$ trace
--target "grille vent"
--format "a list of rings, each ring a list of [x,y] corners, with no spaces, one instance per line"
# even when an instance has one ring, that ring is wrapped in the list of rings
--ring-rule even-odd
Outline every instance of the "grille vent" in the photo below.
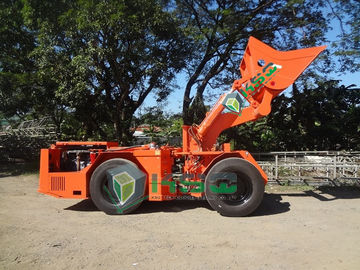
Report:
[[[60,176],[58,177],[54,176],[52,177],[51,178],[51,190],[54,191],[65,191],[65,178],[64,176]]]

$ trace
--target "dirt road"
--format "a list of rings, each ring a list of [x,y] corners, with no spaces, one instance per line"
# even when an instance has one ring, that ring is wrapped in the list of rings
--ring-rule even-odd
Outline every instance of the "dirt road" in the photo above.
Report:
[[[279,190],[269,189],[260,208],[251,217],[241,218],[231,218],[223,217],[210,209],[206,202],[178,201],[159,203],[145,202],[133,215],[121,216],[109,216],[97,211],[91,201],[57,199],[37,193],[37,175],[0,177],[0,269],[245,269],[360,269],[360,191],[356,190],[298,191],[291,189]]]

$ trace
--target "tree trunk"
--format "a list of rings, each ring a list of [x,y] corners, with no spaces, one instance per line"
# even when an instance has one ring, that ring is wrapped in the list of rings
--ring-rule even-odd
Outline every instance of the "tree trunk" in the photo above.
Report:
[[[118,113],[116,117],[115,126],[116,138],[121,146],[126,146],[131,145],[133,137],[132,135],[131,128],[131,124],[133,116],[134,111],[133,107],[129,108],[129,106],[122,106],[118,111]]]

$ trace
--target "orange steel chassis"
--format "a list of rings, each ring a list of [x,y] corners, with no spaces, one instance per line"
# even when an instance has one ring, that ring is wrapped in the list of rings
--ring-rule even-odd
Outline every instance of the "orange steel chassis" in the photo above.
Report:
[[[162,185],[160,180],[172,172],[172,167],[176,159],[184,159],[182,172],[188,175],[187,181],[204,181],[203,175],[218,161],[228,157],[240,157],[250,162],[258,169],[262,176],[265,184],[267,183],[267,176],[254,159],[249,152],[243,150],[239,151],[231,151],[229,144],[224,144],[218,149],[215,144],[218,137],[223,130],[251,121],[254,121],[269,114],[271,110],[271,101],[295,81],[306,68],[327,46],[323,46],[283,52],[274,49],[254,38],[250,37],[240,65],[241,79],[234,81],[231,92],[238,91],[250,104],[242,110],[241,115],[225,112],[222,103],[227,94],[221,95],[218,101],[212,109],[206,116],[200,125],[183,126],[183,148],[164,146],[154,149],[151,144],[138,147],[119,147],[116,142],[58,142],[49,148],[41,150],[39,192],[57,197],[70,198],[89,198],[89,184],[92,173],[97,167],[105,161],[114,158],[123,158],[134,162],[147,176],[147,186],[145,195],[149,195],[149,200],[154,201],[172,200],[179,195],[185,195],[179,191],[171,194],[169,185]],[[61,170],[61,156],[64,151],[85,147],[90,151],[91,164],[80,170],[65,172]],[[246,90],[248,83],[262,72],[263,67],[258,64],[259,60],[277,65],[277,73],[270,82],[260,84],[257,91],[251,93]],[[196,197],[204,196],[202,193],[189,192],[185,193]]]

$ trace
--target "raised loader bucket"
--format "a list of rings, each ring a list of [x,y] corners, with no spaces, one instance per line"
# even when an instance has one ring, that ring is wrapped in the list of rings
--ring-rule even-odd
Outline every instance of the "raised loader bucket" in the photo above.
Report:
[[[242,86],[243,91],[240,91],[246,98],[251,95],[256,99],[257,95],[262,95],[263,91],[260,91],[260,88],[264,87],[273,92],[280,92],[290,86],[311,63],[327,46],[322,46],[295,50],[287,51],[277,51],[264,43],[253,37],[250,37],[242,60],[240,64],[240,71],[243,79],[249,79],[248,83]]]
[[[267,115],[271,112],[271,101],[284,90],[292,84],[311,63],[327,46],[323,46],[287,51],[278,51],[253,37],[250,37],[241,62],[240,67],[242,78],[234,81],[231,91],[222,95],[211,111],[207,115],[200,125],[192,133],[196,134],[196,138],[189,145],[193,144],[195,149],[207,150],[212,149],[220,133],[225,129],[251,121]],[[244,103],[238,93],[247,99],[249,106],[243,107]],[[188,131],[185,130],[185,136]],[[184,144],[186,145],[186,138]]]

